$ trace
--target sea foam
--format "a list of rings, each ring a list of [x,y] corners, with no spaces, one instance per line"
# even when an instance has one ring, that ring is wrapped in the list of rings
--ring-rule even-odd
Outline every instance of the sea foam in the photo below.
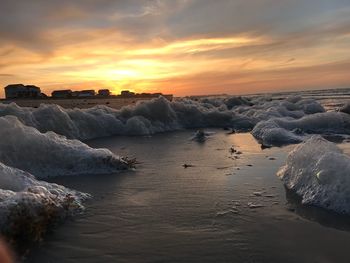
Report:
[[[346,214],[350,214],[350,157],[346,155],[334,144],[326,140],[319,136],[312,136],[311,138],[300,144],[289,154],[286,164],[279,170],[278,174],[281,178],[287,188],[293,191],[302,198],[302,203],[304,204],[317,206],[340,213]]]
[[[298,143],[310,137],[310,134],[343,134],[350,135],[350,115],[340,112],[326,112],[324,113],[318,113],[305,116],[299,119],[285,118],[274,118],[264,121],[259,122],[254,128],[252,132],[253,136],[264,145],[272,146]]]
[[[45,178],[51,176],[108,173],[130,168],[130,163],[106,149],[94,149],[80,141],[112,135],[145,135],[190,128],[229,128],[235,131],[251,131],[258,140],[270,145],[276,145],[300,142],[310,137],[312,133],[349,133],[349,115],[340,112],[329,113],[315,100],[292,97],[281,100],[273,100],[268,97],[257,96],[249,98],[245,97],[207,98],[186,98],[169,101],[162,97],[128,106],[118,110],[103,106],[98,106],[87,109],[65,109],[57,105],[43,104],[36,108],[19,107],[15,104],[0,104],[0,188],[0,226],[2,232],[21,233],[23,228],[16,229],[16,225],[30,225],[40,219],[38,225],[47,225],[47,218],[58,218],[82,209],[82,202],[88,195],[57,185],[39,181],[35,178]],[[304,182],[306,186],[312,179],[299,179],[291,166],[301,153],[294,153],[288,160],[287,164],[280,173],[287,186],[294,187],[292,182]],[[314,189],[321,194],[314,198],[304,187],[296,188],[302,197],[305,193],[304,202],[321,206],[329,203],[315,200],[324,200],[326,190],[334,190],[330,188],[320,187]],[[330,202],[329,209],[349,213],[345,203]],[[316,150],[309,151],[309,162],[315,161],[321,153]],[[347,157],[335,151],[339,155],[340,165],[344,165]],[[328,178],[324,173],[318,173],[319,178]],[[299,162],[297,168],[308,164]],[[324,157],[336,161],[338,157]],[[328,171],[324,162],[322,171]],[[306,170],[302,177],[308,178]],[[346,190],[339,186],[342,192]],[[326,145],[326,141],[320,140]],[[306,145],[312,145],[309,141]]]
[[[152,100],[140,102],[135,105],[126,106],[119,110],[114,109],[104,106],[98,106],[87,109],[65,109],[57,105],[42,104],[37,108],[30,108],[20,107],[13,103],[9,104],[0,104],[0,116],[11,115],[15,116],[23,123],[28,126],[34,127],[41,132],[53,131],[70,139],[84,140],[113,135],[148,135],[156,133],[188,128],[229,127],[239,131],[251,131],[258,122],[268,120],[272,118],[290,118],[297,119],[313,113],[324,112],[324,108],[314,100],[306,100],[299,97],[291,97],[284,100],[272,100],[267,97],[244,98],[240,97],[195,99],[184,98],[171,101],[161,97]]]
[[[12,239],[18,239],[22,240],[27,238],[32,239],[39,239],[46,230],[47,227],[55,221],[81,212],[84,208],[81,202],[90,196],[87,194],[72,190],[56,184],[39,181],[31,174],[18,169],[7,166],[0,162],[0,229],[1,233]]]
[[[66,175],[109,173],[117,171],[128,169],[128,163],[122,158],[117,156],[107,149],[94,149],[78,140],[70,140],[53,132],[40,133],[37,129],[25,125],[13,116],[0,117],[0,137],[2,138],[0,142],[0,161],[9,166],[18,168],[26,171],[34,175],[38,178]]]

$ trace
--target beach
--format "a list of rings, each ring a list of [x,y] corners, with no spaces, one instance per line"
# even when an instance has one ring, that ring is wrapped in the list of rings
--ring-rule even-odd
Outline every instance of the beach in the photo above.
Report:
[[[346,244],[350,241],[348,175],[350,147],[350,115],[343,112],[349,100],[349,90],[328,90],[300,93],[284,93],[259,95],[181,98],[171,101],[161,97],[117,109],[109,107],[66,108],[53,104],[42,104],[37,108],[21,107],[15,104],[0,104],[0,135],[7,138],[0,143],[1,203],[0,228],[23,262],[103,262],[107,261],[130,262],[199,262],[225,261],[258,262],[338,262],[347,262]]]
[[[190,263],[222,262],[257,263],[350,263],[350,217],[350,0],[323,1],[257,0],[128,0],[24,1],[2,0],[0,9],[0,263],[71,263],[75,262]]]
[[[97,98],[99,97],[89,98],[76,98],[72,99],[66,98],[60,99],[56,98],[40,99],[12,99],[0,100],[0,103],[5,103],[7,104],[14,103],[22,107],[32,107],[36,108],[40,106],[40,104],[49,104],[58,105],[64,108],[79,108],[83,109],[90,108],[96,106],[107,106],[111,108],[118,109],[130,105],[134,105],[138,102],[148,100],[153,98],[137,98],[139,97],[131,98],[123,98],[108,96],[109,97]]]

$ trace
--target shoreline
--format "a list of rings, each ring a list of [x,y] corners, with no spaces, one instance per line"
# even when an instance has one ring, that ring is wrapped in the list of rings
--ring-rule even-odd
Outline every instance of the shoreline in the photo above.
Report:
[[[89,108],[100,105],[104,105],[115,109],[119,109],[125,106],[134,105],[138,102],[143,101],[147,101],[158,97],[132,97],[128,98],[116,97],[111,96],[109,97],[102,97],[80,98],[50,98],[40,99],[42,98],[34,99],[0,99],[0,103],[7,104],[15,103],[21,107],[29,107],[38,108],[42,104],[55,104],[67,109],[70,108],[80,108],[82,109]],[[174,98],[171,95],[164,95],[162,96],[170,101]]]

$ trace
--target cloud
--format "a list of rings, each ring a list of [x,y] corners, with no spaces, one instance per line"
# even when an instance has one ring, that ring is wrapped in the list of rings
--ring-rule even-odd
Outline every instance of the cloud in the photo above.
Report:
[[[166,79],[158,81],[157,85],[161,87],[166,87],[166,92],[172,92],[176,91],[182,96],[190,94],[196,95],[217,94],[249,94],[263,92],[269,92],[295,90],[311,89],[334,88],[345,87],[349,85],[348,73],[350,69],[350,60],[333,63],[328,63],[315,66],[298,67],[279,69],[244,71],[209,71],[203,72],[197,75],[189,75]]]
[[[340,71],[339,64],[346,68],[342,61],[350,59],[350,4],[348,0],[293,0],[222,0],[218,1],[206,0],[77,0],[30,0],[2,0],[0,11],[0,67],[0,85],[20,81],[41,85],[48,90],[53,86],[58,85],[78,87],[83,82],[101,86],[139,89],[163,89],[162,84],[177,88],[171,92],[182,94],[183,89],[190,93],[198,93],[199,87],[213,91],[228,90],[229,85],[239,83],[234,78],[244,78],[244,86],[252,85],[256,89],[268,89],[268,84],[277,89],[276,79],[280,76],[286,79],[286,74],[296,74],[300,75],[298,84],[303,87],[312,87],[311,82],[319,83],[295,68],[314,69],[305,71],[314,76],[325,64],[335,68],[327,72],[329,79],[326,83],[332,86],[331,79],[336,83],[350,82]],[[282,89],[290,84],[280,83]],[[211,77],[207,82],[203,81],[207,75]]]
[[[16,75],[3,73],[1,75],[0,73],[0,77],[13,77]]]

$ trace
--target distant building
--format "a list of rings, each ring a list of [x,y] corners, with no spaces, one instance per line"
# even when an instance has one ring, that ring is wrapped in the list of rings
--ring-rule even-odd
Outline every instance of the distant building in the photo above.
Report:
[[[96,94],[95,90],[83,90],[79,92],[78,97],[92,97],[96,95]]]
[[[162,96],[167,99],[171,101],[173,99],[173,95],[169,94],[155,93],[137,93],[131,92],[127,90],[123,90],[125,91],[121,91],[121,94],[117,96],[123,98],[137,98],[146,99],[157,98],[161,96]]]
[[[52,95],[53,98],[70,98],[72,95],[72,91],[67,89],[68,90],[57,90],[53,91],[51,95]]]
[[[5,93],[6,99],[28,98],[36,98],[41,97],[41,91],[39,87],[32,85],[14,84],[10,84],[3,89],[5,89]]]
[[[99,90],[98,91],[98,95],[101,96],[110,96],[110,92],[109,89],[101,89]]]
[[[81,91],[72,91],[71,95],[73,98],[77,98],[79,96],[80,92]]]
[[[40,93],[40,98],[45,99],[49,97],[44,93]]]
[[[120,96],[123,97],[134,97],[135,95],[135,93],[133,92],[128,91],[130,90],[125,90],[121,91],[121,92]]]

